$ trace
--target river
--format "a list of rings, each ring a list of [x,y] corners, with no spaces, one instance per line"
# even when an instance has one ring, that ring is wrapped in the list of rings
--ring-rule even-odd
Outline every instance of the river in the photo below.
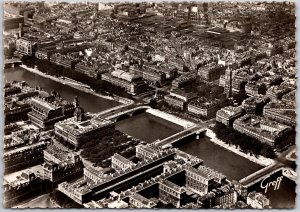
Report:
[[[145,112],[124,120],[118,121],[116,124],[116,129],[127,134],[139,139],[148,143],[152,143],[158,139],[163,139],[183,130],[183,127],[180,126],[176,124],[170,122],[166,120],[155,116]]]
[[[15,80],[18,81],[25,81],[32,87],[38,86],[45,90],[45,91],[50,92],[54,89],[55,91],[59,92],[62,97],[69,101],[73,101],[74,97],[78,96],[81,106],[88,112],[94,112],[92,113],[98,112],[120,105],[120,103],[115,101],[99,97],[82,91],[74,88],[67,85],[62,84],[52,80],[33,73],[26,70],[20,67],[4,69],[4,80],[11,81]]]
[[[210,141],[210,138],[206,136],[203,136],[198,139],[191,139],[184,142],[178,146],[180,150],[190,154],[198,157],[204,160],[204,164],[211,168],[212,168],[226,175],[229,180],[239,180],[257,171],[263,167],[251,161],[232,152],[231,152],[224,148]]]

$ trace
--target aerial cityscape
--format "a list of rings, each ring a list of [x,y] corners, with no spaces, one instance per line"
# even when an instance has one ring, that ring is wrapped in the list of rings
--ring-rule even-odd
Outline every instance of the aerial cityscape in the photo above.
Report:
[[[296,199],[296,73],[295,2],[206,2],[202,1],[180,2],[119,2],[107,3],[82,1],[82,3],[38,1],[34,2],[6,1],[3,5],[3,48],[4,52],[3,71],[4,124],[3,137],[3,207],[9,208],[133,208],[252,209],[295,209]]]

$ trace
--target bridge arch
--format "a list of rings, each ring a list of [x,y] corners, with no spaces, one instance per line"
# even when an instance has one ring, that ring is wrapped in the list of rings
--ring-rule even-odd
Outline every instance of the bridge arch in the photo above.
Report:
[[[130,118],[131,116],[131,115],[126,113],[124,114],[123,114],[116,118],[116,122]]]
[[[147,109],[148,108],[141,108],[139,109],[138,109],[134,111],[133,111],[131,116],[133,116],[144,113]]]

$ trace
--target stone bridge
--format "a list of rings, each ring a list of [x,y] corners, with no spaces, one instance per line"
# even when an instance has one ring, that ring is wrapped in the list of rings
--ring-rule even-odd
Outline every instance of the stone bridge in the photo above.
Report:
[[[190,127],[173,135],[162,140],[159,140],[155,142],[156,144],[161,146],[164,148],[172,146],[175,143],[185,138],[194,134],[198,137],[201,133],[206,132],[207,129],[205,128],[200,128],[199,126],[195,125],[194,125]]]
[[[132,116],[140,114],[151,108],[150,106],[144,105],[125,105],[127,106],[122,106],[114,109],[114,108],[108,111],[105,111],[99,114],[104,118],[117,122],[118,121],[132,117]]]
[[[4,64],[5,66],[9,66],[14,67],[16,63],[17,64],[21,64],[23,62],[18,58],[13,58],[11,59],[5,59]]]

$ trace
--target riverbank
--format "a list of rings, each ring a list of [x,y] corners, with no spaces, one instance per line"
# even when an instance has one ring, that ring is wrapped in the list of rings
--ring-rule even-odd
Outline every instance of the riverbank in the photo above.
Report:
[[[54,81],[71,87],[89,94],[91,94],[100,98],[101,98],[118,102],[122,104],[127,104],[125,105],[133,104],[134,102],[134,101],[129,99],[117,96],[108,96],[97,93],[85,87],[81,86],[78,85],[83,83],[79,83],[76,86],[75,83],[71,83],[66,80],[62,79],[64,78],[60,78],[50,75],[48,75],[42,72],[35,68],[31,68],[26,66],[27,65],[21,64],[20,67],[27,70],[28,71],[43,77],[46,78],[50,79]]]
[[[244,153],[238,148],[237,148],[233,145],[231,146],[225,143],[221,140],[217,138],[215,133],[212,130],[208,129],[206,131],[206,136],[208,136],[212,142],[228,150],[245,158],[253,162],[261,165],[266,167],[274,164],[276,162],[272,159],[266,158],[260,155],[261,156],[256,157],[252,155]]]
[[[189,121],[175,116],[162,111],[161,111],[154,109],[147,109],[146,112],[154,116],[156,116],[160,118],[164,119],[168,121],[181,126],[185,129],[186,129],[190,127],[195,125],[195,123]]]

